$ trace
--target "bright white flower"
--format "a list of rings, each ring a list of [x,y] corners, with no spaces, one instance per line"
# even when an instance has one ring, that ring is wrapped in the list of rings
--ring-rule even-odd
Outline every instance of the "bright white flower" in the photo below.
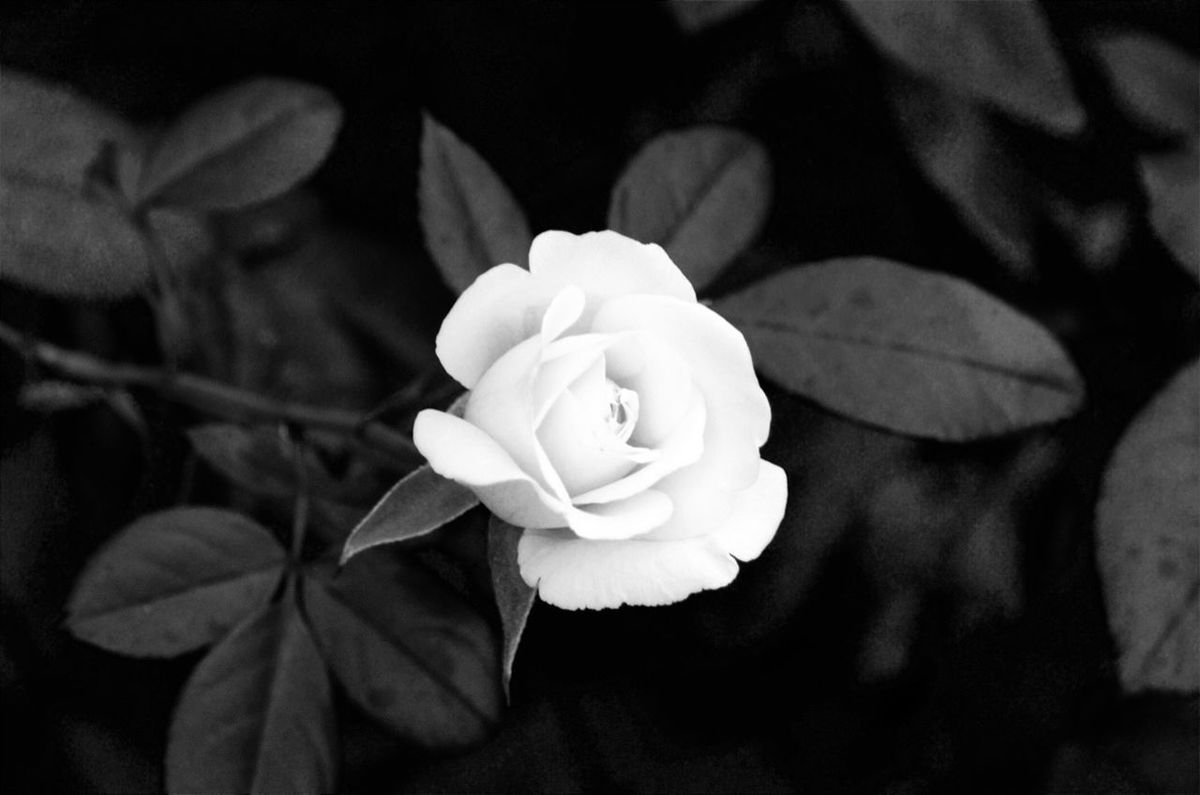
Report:
[[[435,471],[470,488],[495,515],[524,529],[518,556],[522,576],[549,603],[569,609],[668,604],[733,581],[740,561],[755,559],[775,534],[783,514],[787,488],[784,470],[758,457],[770,426],[770,406],[757,381],[745,339],[731,324],[697,301],[693,287],[660,246],[642,244],[610,231],[581,235],[549,230],[533,240],[529,271],[507,263],[483,273],[459,298],[437,334],[437,354],[446,371],[471,392],[461,418],[435,409],[419,413],[413,439]]]

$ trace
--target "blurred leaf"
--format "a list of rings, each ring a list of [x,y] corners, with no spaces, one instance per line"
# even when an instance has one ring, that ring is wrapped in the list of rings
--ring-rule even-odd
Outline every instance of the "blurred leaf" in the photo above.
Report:
[[[523,211],[502,181],[478,153],[430,116],[425,114],[418,188],[421,223],[427,247],[444,281],[457,292],[462,292],[483,272],[503,262],[525,266],[532,238]]]
[[[1200,522],[1196,500],[1200,490],[1200,364],[1193,362],[1174,378],[1135,419],[1118,444],[1107,469],[1097,510],[1097,556],[1105,591],[1110,624],[1118,646],[1121,680],[1128,691],[1155,689],[1194,691],[1200,686],[1200,663],[1197,652],[1200,636]]]
[[[149,278],[149,264],[139,231],[104,192],[95,190],[87,174],[109,145],[127,152],[140,150],[140,138],[132,126],[100,106],[66,89],[6,67],[0,80],[0,211],[3,223],[0,238],[0,277],[52,294],[75,297],[119,297],[137,291]]]
[[[234,424],[212,423],[189,429],[187,433],[197,453],[212,467],[236,484],[254,493],[280,497],[293,497],[299,488],[292,444],[275,426],[256,426],[248,429]],[[322,463],[318,454],[319,439],[308,438],[302,454],[306,474],[305,486],[313,496],[351,505],[359,505],[377,495],[375,479],[349,465],[351,477],[336,479]]]
[[[902,137],[929,182],[948,199],[963,221],[1002,262],[1019,275],[1029,273],[1033,263],[1034,216],[1032,210],[1036,200],[1028,172],[997,131],[995,122],[986,111],[920,80],[897,75],[890,82],[890,96]]]
[[[142,173],[137,194],[138,204],[181,205],[201,209],[235,209],[276,197],[312,174],[326,157],[341,126],[342,112],[336,100],[324,89],[296,81],[274,78],[260,78],[244,82],[200,100],[169,126],[153,150]]]
[[[245,621],[199,663],[185,687],[171,722],[166,762],[167,790],[175,792],[317,793],[335,790],[337,734],[329,679],[317,649],[294,604],[275,603]]]
[[[681,29],[688,33],[696,33],[717,25],[754,8],[762,0],[667,0],[666,7]]]
[[[429,747],[457,747],[481,740],[497,721],[500,705],[497,651],[487,624],[462,599],[418,565],[396,555],[380,553],[355,559],[329,583],[307,578],[304,591],[305,606],[319,644],[331,669],[353,700],[397,734]]]
[[[144,516],[130,525],[96,554],[85,567],[67,604],[67,626],[78,638],[118,653],[139,656],[172,656],[210,644],[267,599],[278,581],[286,554],[267,530],[241,514],[214,508],[177,508]]]
[[[500,615],[503,632],[502,672],[504,693],[508,696],[513,667],[522,634],[537,595],[536,589],[525,583],[519,571],[517,551],[522,530],[492,515],[488,529],[488,558],[496,604]]]
[[[1098,54],[1109,75],[1117,102],[1131,119],[1180,137],[1200,133],[1200,65],[1194,57],[1159,38],[1139,33],[1120,33],[1102,37],[1096,44]]]
[[[608,227],[642,242],[660,244],[699,290],[711,282],[746,248],[762,227],[771,205],[771,169],[766,150],[750,136],[718,127],[701,127],[662,135],[649,142],[630,162],[614,188],[610,202]]]
[[[1041,10],[1035,0],[1014,0],[983,2],[881,2],[877,0],[842,0],[854,20],[884,53],[909,69],[969,97],[985,101],[1006,112],[1058,134],[1079,133],[1086,121],[1085,111],[1076,98],[1067,68]]]
[[[105,394],[104,390],[96,386],[53,380],[42,380],[25,384],[18,395],[18,403],[24,409],[35,412],[50,413],[76,409],[91,405],[104,400]]]
[[[1173,255],[1193,277],[1200,281],[1200,203],[1200,144],[1195,138],[1182,150],[1160,154],[1144,154],[1137,162],[1149,203],[1149,219],[1155,231]]]
[[[147,222],[150,230],[154,235],[168,263],[178,271],[183,271],[212,254],[216,244],[206,219],[200,214],[181,208],[164,207],[150,209],[147,214]]]
[[[1083,397],[1083,385],[1066,353],[1043,327],[965,281],[876,258],[841,259],[787,270],[718,301],[715,308],[744,332],[760,370],[780,384],[844,415],[901,433],[954,441],[990,436],[1060,419],[1076,411]]]
[[[437,474],[429,466],[423,465],[395,484],[353,530],[344,547],[341,559],[343,563],[359,553],[377,545],[407,540],[431,532],[479,504],[478,498],[466,488]]]

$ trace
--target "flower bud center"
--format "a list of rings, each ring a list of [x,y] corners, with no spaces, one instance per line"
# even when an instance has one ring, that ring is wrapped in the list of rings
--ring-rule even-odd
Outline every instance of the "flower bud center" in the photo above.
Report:
[[[635,391],[621,387],[610,379],[606,379],[609,395],[607,416],[604,417],[605,426],[615,439],[622,443],[627,442],[635,428],[638,417],[639,407],[639,397]]]

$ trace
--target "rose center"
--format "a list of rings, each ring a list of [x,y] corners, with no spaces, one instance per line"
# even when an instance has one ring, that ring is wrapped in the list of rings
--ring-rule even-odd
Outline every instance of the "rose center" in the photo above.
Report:
[[[607,413],[603,419],[605,427],[614,438],[621,443],[627,442],[634,431],[638,417],[639,407],[639,397],[635,391],[621,387],[609,379],[605,379],[609,394]]]

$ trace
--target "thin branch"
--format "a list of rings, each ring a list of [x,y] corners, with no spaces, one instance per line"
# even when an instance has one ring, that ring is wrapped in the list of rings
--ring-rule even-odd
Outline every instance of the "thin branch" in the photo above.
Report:
[[[45,367],[64,379],[98,386],[123,387],[148,389],[167,399],[215,417],[235,422],[292,423],[309,429],[330,431],[358,439],[365,444],[406,464],[420,459],[420,455],[408,437],[379,422],[362,423],[360,414],[352,411],[317,407],[306,404],[277,400],[197,375],[113,362],[80,352],[63,349],[42,340],[31,338],[0,321],[0,340],[27,359]]]

